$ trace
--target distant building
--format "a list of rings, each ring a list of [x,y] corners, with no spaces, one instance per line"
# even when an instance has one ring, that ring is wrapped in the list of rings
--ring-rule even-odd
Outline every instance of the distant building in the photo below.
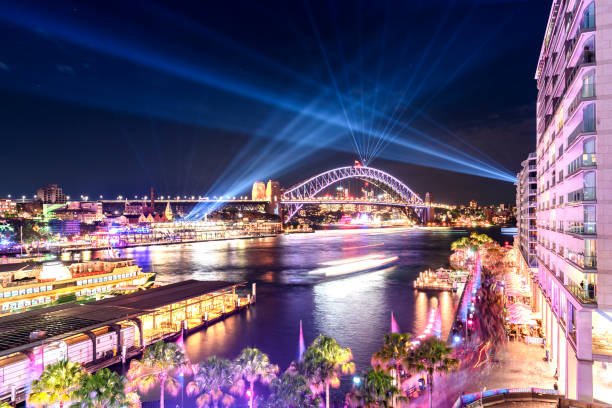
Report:
[[[76,235],[80,234],[81,229],[80,228],[81,223],[77,220],[66,220],[54,219],[49,221],[49,231],[53,234],[57,235],[58,234],[62,236]]]
[[[476,201],[475,200],[471,200],[469,204],[470,209],[475,210],[478,208],[478,205]]]
[[[17,211],[16,204],[17,203],[9,199],[0,199],[0,216],[2,216],[7,212],[12,213]]]
[[[279,182],[270,180],[267,182],[266,193],[266,201],[268,201],[269,210],[268,211],[269,213],[281,216],[281,190]]]
[[[167,220],[168,221],[172,221],[173,219],[173,213],[170,204],[170,203],[168,200],[164,213],[165,217]]]
[[[536,178],[537,172],[536,161],[536,154],[534,152],[529,154],[528,158],[522,162],[522,169],[517,175],[516,203],[517,211],[516,215],[518,232],[519,248],[524,259],[528,266],[532,268],[537,267],[536,247],[537,243],[536,212],[537,202],[537,182]]]
[[[254,182],[252,189],[252,200],[257,201],[265,201],[266,199],[266,185],[262,182],[257,181],[259,182]]]
[[[57,184],[51,184],[46,186],[42,187],[37,190],[37,198],[44,203],[51,204],[61,203],[65,203],[67,199],[62,190]]]

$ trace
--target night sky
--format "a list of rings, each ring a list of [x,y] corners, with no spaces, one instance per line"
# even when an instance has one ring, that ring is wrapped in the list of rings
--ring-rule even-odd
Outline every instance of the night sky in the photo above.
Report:
[[[273,178],[287,187],[321,171],[350,164],[359,157],[405,181],[416,193],[432,192],[436,201],[459,203],[474,199],[484,203],[514,202],[514,177],[522,161],[535,147],[535,70],[551,1],[472,0],[348,1],[196,1],[192,2],[126,1],[81,2],[25,1],[0,3],[0,131],[3,149],[0,195],[32,195],[42,184],[57,183],[70,195],[144,195],[152,185],[158,194],[235,195],[250,192],[251,182]]]

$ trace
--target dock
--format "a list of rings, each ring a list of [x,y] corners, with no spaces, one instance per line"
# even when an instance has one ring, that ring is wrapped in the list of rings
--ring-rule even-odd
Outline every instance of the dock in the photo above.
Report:
[[[85,304],[64,304],[11,315],[0,318],[0,397],[0,401],[22,402],[25,398],[25,389],[48,365],[64,359],[82,364],[87,371],[92,372],[126,360],[142,352],[146,346],[160,340],[172,339],[182,333],[189,333],[211,325],[247,308],[255,302],[255,283],[250,288],[246,282],[206,281],[189,280],[126,295],[109,298]]]

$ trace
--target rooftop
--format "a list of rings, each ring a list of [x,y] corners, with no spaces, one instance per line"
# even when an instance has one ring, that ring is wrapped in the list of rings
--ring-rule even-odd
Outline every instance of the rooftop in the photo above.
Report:
[[[0,356],[9,354],[68,337],[89,330],[108,325],[144,314],[157,308],[206,294],[244,284],[224,281],[206,281],[189,280],[126,295],[109,298],[85,304],[66,304],[33,310],[4,317],[0,317]],[[46,336],[41,339],[32,340],[29,335],[35,330],[46,331]]]

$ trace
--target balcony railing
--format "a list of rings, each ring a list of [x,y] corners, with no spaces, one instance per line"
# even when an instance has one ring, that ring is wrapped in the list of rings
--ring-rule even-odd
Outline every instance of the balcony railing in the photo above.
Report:
[[[585,187],[576,191],[568,193],[567,202],[570,203],[578,203],[584,201],[596,201],[596,192],[595,187]]]
[[[571,234],[582,235],[596,235],[596,222],[570,222],[566,231]]]
[[[596,167],[596,157],[594,153],[584,153],[579,156],[573,161],[568,165],[568,170],[567,175],[568,177],[581,170]]]
[[[571,117],[578,107],[582,101],[590,98],[595,97],[595,84],[593,83],[583,84],[583,85],[580,91],[569,106],[567,116]]]
[[[596,303],[596,289],[595,285],[582,283],[581,285],[577,284],[570,280],[568,280],[567,284],[564,285],[568,290],[571,293],[582,303],[587,304],[592,304]]]
[[[591,133],[596,131],[595,118],[584,117],[583,120],[568,137],[567,142],[567,148],[569,148],[575,139],[576,139],[583,134],[587,133]]]

